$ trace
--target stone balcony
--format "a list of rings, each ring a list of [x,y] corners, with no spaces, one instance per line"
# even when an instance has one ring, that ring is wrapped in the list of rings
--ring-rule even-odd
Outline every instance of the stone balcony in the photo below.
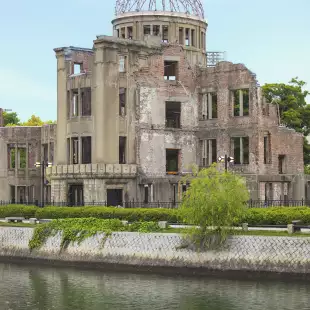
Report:
[[[47,177],[50,177],[55,179],[59,178],[63,179],[75,177],[73,178],[135,178],[137,175],[137,165],[133,164],[78,164],[76,165],[57,165],[46,169],[46,173]]]

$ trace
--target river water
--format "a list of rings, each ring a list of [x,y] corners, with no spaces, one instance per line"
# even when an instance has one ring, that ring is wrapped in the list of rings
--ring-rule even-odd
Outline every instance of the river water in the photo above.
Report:
[[[80,270],[69,268],[61,268],[39,267],[31,265],[0,264],[0,310],[21,310],[25,309],[38,310],[100,310],[107,309],[116,310],[120,309],[149,310],[176,309],[201,310],[275,310],[310,309],[310,285],[305,282],[286,282],[266,280],[229,280],[212,278],[170,277],[147,274],[109,273],[101,271]]]

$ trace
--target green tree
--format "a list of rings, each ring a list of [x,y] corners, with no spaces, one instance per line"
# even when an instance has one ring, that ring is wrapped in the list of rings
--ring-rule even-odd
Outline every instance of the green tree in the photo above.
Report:
[[[4,126],[14,126],[19,125],[20,121],[20,120],[16,112],[8,112],[4,111],[3,114]]]
[[[185,193],[179,210],[181,218],[187,223],[195,225],[200,227],[191,232],[191,236],[198,242],[201,247],[222,244],[226,239],[228,233],[230,233],[230,227],[238,220],[245,211],[246,207],[246,203],[249,199],[249,193],[244,179],[238,175],[231,172],[220,172],[214,163],[210,168],[200,170],[198,173],[196,168],[193,172],[193,176],[188,189]],[[209,227],[212,227],[211,231]]]
[[[306,101],[306,97],[310,94],[308,90],[304,90],[306,83],[300,80],[296,77],[294,78],[287,84],[282,83],[266,84],[262,87],[263,93],[268,102],[278,105],[281,123],[285,124],[287,127],[292,128],[298,132],[303,133],[306,138],[310,133],[310,105]],[[310,146],[304,138],[304,159],[305,165],[310,165]]]

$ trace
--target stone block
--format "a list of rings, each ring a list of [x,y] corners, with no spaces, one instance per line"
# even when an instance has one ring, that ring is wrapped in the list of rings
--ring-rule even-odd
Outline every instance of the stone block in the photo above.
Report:
[[[119,164],[114,164],[114,168],[113,166],[114,172],[116,174],[121,174],[122,172],[121,165]]]
[[[113,164],[107,164],[106,167],[106,173],[114,174],[113,173]]]
[[[91,164],[87,164],[86,167],[86,173],[91,173],[92,172],[91,168]]]
[[[124,164],[123,166],[122,164],[122,173],[126,175],[130,173],[130,169],[129,165]]]
[[[92,173],[97,173],[98,169],[98,165],[97,164],[93,164],[91,165]]]
[[[98,164],[98,173],[101,174],[105,174],[106,169],[105,168],[105,164]]]
[[[57,166],[54,166],[50,169],[52,169],[52,174],[57,174]]]
[[[80,164],[80,173],[85,173],[85,164]]]
[[[62,166],[62,172],[63,174],[67,174],[68,172],[68,167],[69,166],[66,165]]]
[[[288,234],[293,234],[294,232],[294,225],[292,224],[288,224],[287,227]]]
[[[131,174],[136,174],[137,172],[137,166],[135,165],[131,165]]]
[[[161,229],[166,229],[168,226],[168,222],[166,221],[160,221],[159,220],[158,225]]]
[[[242,223],[242,230],[244,231],[248,231],[248,223]]]
[[[74,169],[73,165],[68,165],[68,173],[73,173]]]
[[[30,224],[36,224],[37,223],[37,219],[35,218],[30,218],[29,221]]]

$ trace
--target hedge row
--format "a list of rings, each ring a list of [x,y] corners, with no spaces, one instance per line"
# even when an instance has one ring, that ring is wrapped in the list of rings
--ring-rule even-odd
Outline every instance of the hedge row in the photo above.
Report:
[[[103,207],[47,207],[41,208],[30,206],[14,205],[0,206],[0,218],[12,216],[22,216],[26,218],[34,217],[40,219],[50,219],[73,218],[83,218],[92,217],[104,219],[114,219],[127,220],[131,222],[138,221],[167,221],[175,224],[178,221],[177,216],[177,210],[165,209],[125,208]]]
[[[0,218],[12,216],[21,216],[27,218],[34,217],[40,219],[78,218],[84,218],[91,217],[105,219],[113,219],[127,220],[131,222],[138,221],[167,221],[171,223],[175,223],[179,222],[178,213],[176,209],[158,209],[126,208],[100,207],[51,207],[39,208],[34,206],[12,205],[0,206]],[[275,207],[273,208],[258,208],[248,209],[242,218],[237,220],[236,225],[246,221],[250,225],[286,225],[294,220],[301,220],[305,224],[310,225],[310,207]]]

